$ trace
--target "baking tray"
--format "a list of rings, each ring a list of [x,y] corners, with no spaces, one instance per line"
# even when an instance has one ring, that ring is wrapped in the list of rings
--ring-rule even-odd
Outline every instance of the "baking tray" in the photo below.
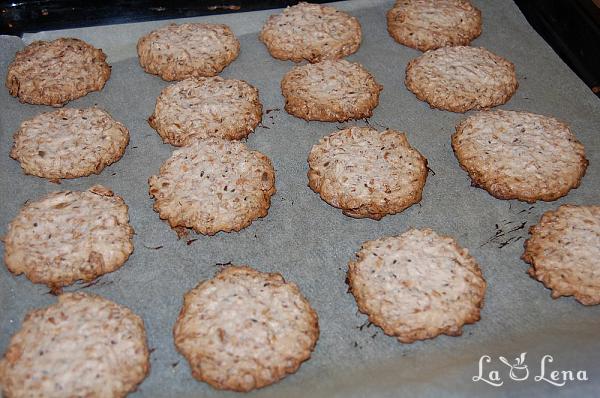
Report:
[[[364,30],[361,49],[348,59],[362,63],[384,87],[379,104],[370,120],[344,124],[307,122],[285,114],[279,86],[281,78],[294,64],[273,59],[256,36],[266,18],[277,10],[187,19],[229,24],[241,40],[240,56],[221,75],[246,80],[258,88],[265,112],[262,125],[248,138],[247,145],[268,155],[275,165],[277,190],[267,217],[239,232],[206,237],[193,234],[181,240],[153,210],[146,180],[173,151],[146,123],[159,93],[168,83],[141,71],[134,46],[139,37],[166,22],[161,21],[37,33],[20,38],[0,36],[0,76],[4,76],[14,53],[32,40],[74,35],[104,49],[112,66],[112,76],[103,90],[67,104],[70,108],[99,105],[128,127],[132,137],[124,157],[98,175],[55,183],[23,174],[18,163],[8,157],[13,135],[22,121],[50,108],[23,104],[0,89],[0,204],[0,235],[25,201],[55,190],[84,189],[102,183],[124,197],[130,209],[131,223],[135,230],[135,252],[121,269],[98,279],[96,283],[66,288],[97,293],[129,307],[145,319],[151,349],[151,372],[132,397],[234,396],[238,394],[218,391],[192,378],[186,361],[175,350],[171,332],[185,292],[229,262],[250,265],[262,271],[273,271],[298,284],[320,316],[321,334],[314,355],[298,371],[275,385],[247,394],[260,397],[341,396],[515,396],[595,396],[600,386],[600,306],[586,308],[570,298],[551,300],[550,291],[526,274],[527,265],[520,260],[529,225],[535,224],[543,212],[565,203],[600,204],[600,102],[532,29],[512,1],[473,1],[483,13],[483,33],[472,45],[483,46],[515,63],[520,86],[511,100],[500,108],[552,115],[568,122],[586,149],[590,165],[580,187],[556,202],[529,204],[495,199],[483,190],[471,187],[469,177],[461,170],[451,150],[450,137],[463,115],[431,109],[407,90],[403,82],[406,63],[421,53],[393,42],[386,32],[385,15],[392,1],[335,2],[335,6],[358,17]],[[443,234],[452,235],[477,258],[488,284],[481,322],[465,327],[463,337],[442,337],[405,345],[384,334],[359,313],[344,281],[347,264],[363,241],[401,233],[410,227],[430,227]],[[411,144],[427,157],[431,168],[421,203],[380,221],[351,219],[327,204],[307,187],[307,154],[317,140],[343,126],[368,124],[378,129],[391,128],[406,131]],[[3,352],[28,310],[56,302],[45,286],[31,284],[25,277],[13,277],[3,265],[0,269],[0,348]],[[571,381],[561,388],[533,377],[539,375],[542,356],[551,354],[555,362],[546,365],[546,378],[550,370],[585,370],[589,381]],[[502,355],[511,362],[524,351],[531,376],[523,382],[510,379],[507,366],[497,359]],[[496,387],[474,379],[481,356],[490,355],[492,362],[483,364],[485,375],[496,369],[504,384]]]

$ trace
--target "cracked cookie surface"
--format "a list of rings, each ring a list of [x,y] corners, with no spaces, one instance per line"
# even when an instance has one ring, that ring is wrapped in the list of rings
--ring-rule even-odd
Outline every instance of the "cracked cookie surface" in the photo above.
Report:
[[[461,335],[463,325],[473,323],[480,319],[480,311],[483,305],[486,284],[479,267],[466,249],[460,247],[453,238],[441,236],[430,229],[411,229],[398,236],[388,237],[365,242],[353,261],[348,264],[347,282],[361,312],[367,315],[372,323],[382,328],[386,334],[396,337],[400,342],[409,343],[419,340],[433,338],[441,334],[453,336]]]
[[[105,111],[95,107],[83,109],[64,108],[51,112],[43,113],[22,123],[19,129],[14,135],[14,144],[9,155],[20,163],[24,173],[53,180],[64,178],[75,178],[99,173],[107,166],[117,161],[122,157],[129,142],[129,131],[124,125],[116,121]]]
[[[70,101],[84,96],[90,92],[101,90],[110,76],[111,68],[106,61],[106,56],[102,51],[79,39],[71,38],[61,38],[51,41],[37,41],[33,42],[18,52],[8,68],[6,83],[10,95],[18,97],[21,102],[55,106],[61,106]]]
[[[159,28],[140,38],[137,44],[137,50],[140,64],[147,73],[158,75],[165,81],[182,80],[189,77],[208,77],[217,75],[228,65],[236,59],[240,50],[240,43],[228,26],[221,24],[186,23],[182,24],[170,24]]]
[[[428,172],[426,159],[409,144],[405,134],[394,130],[388,130],[381,132],[371,128],[352,127],[348,129],[341,130],[323,138],[312,149],[308,157],[309,169],[308,176],[310,189],[319,194],[328,203],[341,209],[345,215],[358,218],[368,217],[377,220],[386,215],[398,213],[420,201]]]
[[[457,112],[464,112],[475,109],[486,109],[506,103],[514,93],[518,86],[514,65],[505,59],[483,48],[458,46],[454,47],[445,47],[429,51],[414,59],[409,62],[406,69],[405,85],[420,100],[425,101],[433,108]]]
[[[79,280],[89,282],[104,274],[115,271],[123,265],[133,251],[132,237],[134,232],[129,223],[128,208],[122,198],[103,186],[97,185],[86,191],[72,191],[54,192],[38,200],[26,203],[15,218],[10,223],[4,240],[5,246],[4,260],[8,269],[15,275],[23,274],[34,283],[42,283],[54,290],[69,285]]]
[[[260,40],[266,45],[268,50],[273,57],[282,60],[290,60],[296,62],[306,60],[312,63],[328,59],[339,59],[356,52],[361,44],[361,28],[357,18],[329,6],[301,2],[296,5],[285,9],[279,14],[270,16],[260,32]]]
[[[379,103],[379,95],[383,88],[375,79],[372,74],[361,65],[344,60],[332,61],[328,60],[319,63],[300,66],[295,67],[284,76],[281,83],[282,94],[285,98],[285,109],[289,114],[306,120],[333,121],[343,122],[352,119],[358,119],[371,117],[374,109]]]
[[[578,187],[586,171],[588,163],[583,145],[577,140],[568,125],[554,118],[526,112],[506,111],[489,111],[477,113],[458,123],[455,133],[452,137],[452,147],[461,166],[470,176],[474,185],[481,187],[498,199],[516,199],[532,203],[538,200],[552,201],[566,195],[570,190]]]
[[[399,43],[422,51],[426,51],[443,47],[460,45],[465,46],[481,34],[481,12],[467,0],[398,0],[387,14],[388,32]]]
[[[187,79],[164,88],[157,99],[154,112],[149,119],[149,124],[159,133],[164,142],[177,146],[183,146],[196,139],[202,139],[214,137],[232,140],[237,140],[245,138],[258,126],[262,119],[262,106],[259,100],[258,90],[244,81],[233,79],[224,79],[220,77]]]
[[[55,304],[28,312],[19,330],[12,337],[3,358],[0,361],[0,383],[6,398],[30,397],[124,397],[135,390],[149,372],[150,365],[145,328],[142,319],[127,308],[97,295],[76,292],[61,294]]]
[[[154,208],[159,214],[161,219],[167,220],[172,228],[191,228],[199,234],[213,235],[220,231],[229,232],[238,231],[248,226],[256,219],[267,215],[270,204],[271,197],[275,192],[275,173],[270,159],[258,151],[251,150],[242,142],[211,138],[204,140],[198,140],[173,152],[172,156],[163,163],[158,174],[149,178],[150,194],[155,199]]]
[[[227,266],[213,278],[202,282],[185,294],[183,305],[173,331],[176,346],[179,352],[186,357],[196,379],[207,382],[215,388],[239,391],[248,391],[269,385],[298,370],[301,363],[309,359],[319,336],[318,316],[295,284],[284,280],[280,274],[259,272],[247,266]]]
[[[541,282],[548,288],[552,290],[552,297],[557,298],[563,296],[574,296],[576,300],[585,305],[596,305],[600,304],[600,233],[600,206],[590,206],[562,205],[558,209],[545,212],[537,225],[531,227],[529,231],[531,236],[525,243],[525,249],[522,259],[531,265],[528,271],[531,276]]]

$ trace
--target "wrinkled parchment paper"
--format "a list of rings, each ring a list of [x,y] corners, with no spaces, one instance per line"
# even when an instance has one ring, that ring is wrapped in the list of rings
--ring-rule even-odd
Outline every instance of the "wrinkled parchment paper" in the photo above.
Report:
[[[112,76],[103,90],[67,104],[70,108],[99,105],[130,128],[131,141],[123,158],[97,176],[62,181],[61,186],[22,173],[18,163],[8,157],[13,135],[22,121],[51,108],[22,104],[0,88],[0,235],[25,201],[38,198],[48,192],[66,189],[85,189],[100,182],[122,195],[129,206],[131,222],[136,231],[134,254],[120,270],[102,277],[93,286],[76,285],[68,289],[98,293],[135,310],[147,324],[152,370],[133,397],[240,396],[235,393],[218,391],[192,378],[186,361],[175,351],[171,333],[185,292],[216,272],[220,263],[248,264],[260,270],[279,272],[299,285],[320,316],[321,335],[312,358],[295,374],[274,385],[247,395],[266,397],[365,397],[490,395],[495,396],[592,396],[600,389],[600,307],[584,307],[571,298],[551,299],[549,290],[526,274],[527,265],[520,260],[528,226],[535,224],[543,212],[564,203],[600,204],[600,102],[532,29],[511,1],[475,1],[483,15],[483,34],[473,42],[515,62],[520,88],[503,109],[525,110],[555,116],[568,122],[585,147],[590,164],[581,186],[557,202],[531,204],[497,200],[481,189],[473,188],[451,152],[450,139],[455,124],[463,115],[431,109],[407,90],[403,82],[406,63],[421,53],[393,42],[386,32],[385,14],[392,1],[335,2],[335,6],[360,18],[364,39],[359,51],[348,59],[362,63],[385,88],[369,124],[379,129],[390,128],[406,131],[410,142],[428,158],[431,169],[421,204],[379,221],[350,219],[324,202],[307,187],[307,156],[311,146],[323,136],[349,124],[307,122],[285,114],[279,87],[281,78],[294,64],[272,59],[256,35],[265,19],[276,10],[196,18],[190,20],[228,23],[241,40],[241,55],[221,75],[246,80],[258,88],[265,111],[262,124],[248,140],[248,145],[267,154],[275,163],[277,189],[268,216],[240,232],[206,237],[193,234],[181,241],[153,210],[146,180],[173,151],[146,123],[158,94],[168,83],[141,71],[134,47],[139,37],[167,21],[150,22],[37,33],[20,38],[0,36],[0,75],[4,77],[15,52],[33,40],[73,35],[104,49],[112,66]],[[411,227],[428,227],[455,237],[478,261],[489,284],[480,323],[465,327],[463,337],[441,337],[406,345],[386,336],[359,313],[344,281],[347,264],[363,241],[402,232]],[[28,310],[56,302],[45,286],[31,284],[25,277],[13,277],[3,265],[0,269],[0,348],[3,352]],[[571,381],[561,388],[533,377],[539,375],[542,356],[551,355],[555,362],[546,363],[546,379],[551,370],[585,370],[589,381]],[[497,359],[502,355],[511,363],[524,351],[530,375],[524,382],[510,379],[509,368]],[[473,379],[483,354],[492,358],[482,369],[486,378],[495,369],[504,383],[497,387]]]

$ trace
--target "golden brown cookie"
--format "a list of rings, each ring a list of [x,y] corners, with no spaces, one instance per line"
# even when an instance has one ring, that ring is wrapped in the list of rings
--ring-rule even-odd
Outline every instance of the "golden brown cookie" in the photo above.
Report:
[[[67,191],[51,193],[39,200],[27,203],[9,225],[4,241],[5,246],[4,259],[7,268],[16,275],[23,274],[34,283],[43,283],[55,290],[79,280],[87,282],[121,267],[133,251],[133,228],[129,225],[128,208],[121,198],[105,187],[98,185],[86,191]]]
[[[282,60],[318,62],[328,59],[339,59],[354,53],[358,50],[361,42],[361,28],[357,19],[332,7],[301,2],[294,6],[284,9],[282,13],[270,16],[260,32],[260,40],[266,45],[268,50],[273,57]]]
[[[467,0],[398,0],[393,7],[387,14],[388,32],[396,41],[404,45],[423,51],[450,46],[467,45],[481,34],[481,12]]]
[[[25,173],[53,180],[64,178],[75,178],[99,173],[107,166],[119,160],[124,153],[129,141],[129,131],[124,125],[114,120],[107,112],[95,107],[83,109],[64,108],[51,112],[43,113],[22,123],[19,129],[14,135],[14,143],[10,155],[14,159],[19,161]]]
[[[453,238],[441,236],[429,229],[411,229],[398,236],[381,238],[377,240],[365,242],[356,256],[356,260],[350,262],[348,266],[347,282],[361,312],[367,315],[372,323],[382,328],[386,334],[397,338],[400,342],[409,343],[419,340],[433,338],[441,334],[453,336],[461,335],[463,325],[473,323],[480,319],[480,311],[483,305],[486,283],[476,262],[469,254],[467,249],[460,248]]]
[[[538,200],[551,201],[566,195],[570,190],[579,186],[588,164],[583,145],[579,142],[566,124],[554,118],[526,112],[505,111],[478,112],[457,124],[456,132],[452,137],[452,146],[461,167],[469,173],[474,185],[482,187],[495,197],[501,199],[517,199],[531,203]]]
[[[217,75],[238,56],[240,49],[239,41],[227,25],[217,24],[186,23],[181,25],[169,24],[157,29],[140,38],[137,44],[137,50],[140,64],[147,73],[157,75],[166,81],[181,80],[191,77],[208,77]]]
[[[149,372],[150,365],[145,328],[142,319],[127,308],[99,296],[80,292],[63,294],[58,297],[58,302],[48,307],[30,311],[26,316],[19,331],[12,337],[4,356],[0,361],[0,382],[5,398],[34,397],[55,398],[70,397],[124,397],[135,390]]]
[[[379,95],[383,87],[377,83],[375,79],[362,65],[344,60],[328,61],[295,67],[284,76],[281,83],[282,94],[285,98],[285,110],[290,114],[306,120],[331,121],[345,121],[351,119],[358,119],[371,117],[374,109],[379,103]]]
[[[100,50],[79,39],[71,38],[61,38],[49,42],[45,41],[35,41],[16,54],[15,58],[9,66],[6,81],[6,85],[11,95],[19,98],[20,102],[57,106],[61,106],[70,101],[84,96],[90,92],[102,90],[112,71],[106,60],[106,55]]]
[[[196,139],[202,139],[214,137],[232,140],[237,140],[245,138],[258,126],[262,118],[262,106],[259,100],[258,90],[244,81],[232,79],[223,79],[219,77],[187,79],[164,88],[157,100],[154,113],[149,119],[149,124],[159,133],[164,142],[177,146],[187,145]]]
[[[301,363],[309,359],[319,336],[318,317],[295,283],[286,282],[279,273],[262,273],[245,266],[229,266],[221,271],[212,279],[202,282],[184,295],[184,303],[174,328],[173,333],[177,350],[188,359],[194,377],[216,388],[238,391],[248,391],[269,385],[297,371]]]
[[[341,209],[345,215],[358,218],[367,217],[378,220],[386,215],[398,213],[420,201],[428,172],[426,159],[415,149],[411,147],[404,133],[392,130],[387,130],[381,133],[374,129],[366,127],[353,127],[333,133],[321,139],[312,149],[308,157],[309,169],[308,175],[309,185],[314,192],[319,193],[326,202]]]
[[[585,305],[600,305],[600,206],[588,206],[562,205],[556,210],[551,210],[544,213],[538,224],[530,228],[529,232],[531,236],[525,243],[525,249],[522,259],[531,265],[528,272],[534,278],[540,281],[548,288],[552,290],[552,298],[557,298],[563,296],[574,296],[576,300]]]
[[[502,57],[498,56],[483,48],[458,46],[441,48],[427,52],[417,58],[410,61],[406,69],[405,83],[407,88],[416,95],[418,99],[427,102],[431,107],[454,112],[464,112],[474,109],[485,109],[503,104],[509,100],[518,87],[514,65]]]
[[[252,151],[242,142],[210,138],[205,140],[198,140],[173,152],[172,156],[163,163],[158,174],[149,178],[150,195],[155,198],[154,208],[159,214],[161,219],[167,220],[172,228],[193,228],[198,234],[213,235],[220,231],[229,232],[238,231],[250,225],[253,220],[267,215],[271,197],[275,192],[275,173],[270,159],[258,151]]]

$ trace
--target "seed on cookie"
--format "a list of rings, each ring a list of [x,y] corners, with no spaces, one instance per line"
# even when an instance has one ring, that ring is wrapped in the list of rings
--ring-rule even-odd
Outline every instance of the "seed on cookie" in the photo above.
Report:
[[[173,331],[176,348],[188,361],[194,377],[218,389],[248,391],[269,385],[297,371],[301,363],[309,359],[319,336],[318,316],[295,283],[287,282],[279,273],[263,273],[246,266],[229,266],[220,271],[214,278],[202,282],[185,294],[183,305]]]
[[[455,133],[452,137],[452,147],[461,166],[469,175],[475,185],[483,188],[496,198],[503,199],[516,199],[532,203],[538,200],[551,201],[566,195],[570,190],[579,186],[588,164],[583,146],[572,133],[568,125],[554,118],[526,112],[506,111],[487,111],[477,113],[458,123]]]
[[[51,112],[43,113],[22,123],[19,129],[14,135],[14,143],[10,155],[14,159],[20,162],[21,166],[25,173],[53,180],[64,178],[75,178],[99,173],[107,166],[119,160],[124,153],[129,141],[129,133],[127,128],[122,124],[116,121],[106,112],[96,107],[82,109],[64,108]]]
[[[18,97],[21,102],[57,106],[61,106],[70,101],[84,96],[90,92],[102,90],[112,71],[106,61],[106,55],[100,50],[81,40],[73,38],[61,38],[51,41],[34,41],[22,50],[17,52],[15,58],[9,66],[6,81],[10,95]]]
[[[314,145],[308,157],[309,169],[308,173],[309,185],[314,192],[319,193],[322,199],[331,205],[341,209],[345,215],[357,218],[367,217],[378,220],[386,215],[398,213],[416,203],[420,202],[428,171],[426,159],[415,149],[410,146],[405,134],[394,130],[379,131],[366,127],[352,127],[331,134],[321,139],[318,144]]]
[[[55,304],[28,312],[18,332],[14,334],[0,363],[0,384],[5,397],[108,397],[124,397],[135,390],[148,374],[150,365],[145,328],[142,319],[128,308],[96,295],[78,292],[61,294]]]
[[[169,24],[155,30],[140,38],[137,44],[137,50],[140,64],[147,73],[157,75],[166,81],[181,80],[190,77],[208,77],[217,75],[238,56],[240,49],[239,41],[228,26],[220,24],[186,23],[184,24]]]
[[[548,288],[552,290],[552,298],[557,298],[563,296],[574,296],[576,300],[585,305],[600,305],[600,206],[570,205],[562,205],[556,210],[551,210],[544,213],[538,224],[530,228],[529,232],[531,236],[525,243],[523,260],[531,265],[528,271],[531,276],[541,282]]]
[[[282,94],[285,98],[285,109],[289,114],[306,120],[329,121],[344,121],[371,117],[374,109],[379,104],[379,95],[383,87],[375,79],[362,65],[344,60],[328,61],[295,67],[284,76],[281,83]]]
[[[161,219],[167,220],[173,229],[190,228],[201,234],[213,235],[220,231],[228,232],[240,230],[250,225],[253,220],[267,215],[271,197],[275,192],[275,173],[270,159],[258,151],[252,151],[243,142],[209,138],[205,140],[197,140],[186,146],[174,151],[171,157],[165,161],[161,167],[158,175],[151,176],[149,180],[150,194],[155,200],[154,209],[158,212]]]
[[[398,43],[423,51],[450,46],[467,45],[481,34],[481,12],[467,0],[404,0],[396,2],[392,9],[387,12],[388,32]]]
[[[5,246],[4,259],[7,268],[16,275],[24,274],[32,282],[45,284],[55,291],[79,280],[89,282],[102,275],[114,271],[122,266],[133,250],[132,238],[134,229],[129,225],[128,208],[123,199],[105,187],[98,185],[86,191],[67,191],[51,193],[39,200],[27,203],[9,225],[4,241]]]
[[[159,134],[165,142],[177,146],[183,146],[196,139],[204,139],[210,137],[214,137],[232,140],[237,140],[245,138],[257,127],[262,118],[262,106],[259,100],[258,90],[244,81],[232,79],[224,79],[220,77],[187,79],[164,88],[156,101],[155,111],[149,119],[149,123]]]
[[[272,57],[282,60],[318,62],[327,59],[340,59],[356,52],[361,44],[361,28],[357,18],[329,6],[301,2],[296,5],[285,9],[280,14],[272,15],[267,20],[260,33],[260,39],[266,46]]]
[[[431,107],[454,112],[464,112],[474,109],[485,109],[506,103],[514,93],[518,86],[514,65],[505,59],[483,48],[458,46],[454,47],[445,47],[426,52],[417,58],[410,61],[406,69],[405,83],[407,88],[416,95],[419,100],[426,101]]]
[[[372,323],[382,328],[387,335],[394,336],[401,342],[406,343],[433,338],[441,334],[453,336],[461,335],[463,325],[477,322],[480,318],[480,311],[483,305],[486,283],[476,262],[469,254],[467,249],[461,248],[454,239],[439,235],[430,229],[411,229],[398,236],[381,238],[377,240],[364,242],[355,260],[348,263],[347,282],[361,312],[367,315]]]

